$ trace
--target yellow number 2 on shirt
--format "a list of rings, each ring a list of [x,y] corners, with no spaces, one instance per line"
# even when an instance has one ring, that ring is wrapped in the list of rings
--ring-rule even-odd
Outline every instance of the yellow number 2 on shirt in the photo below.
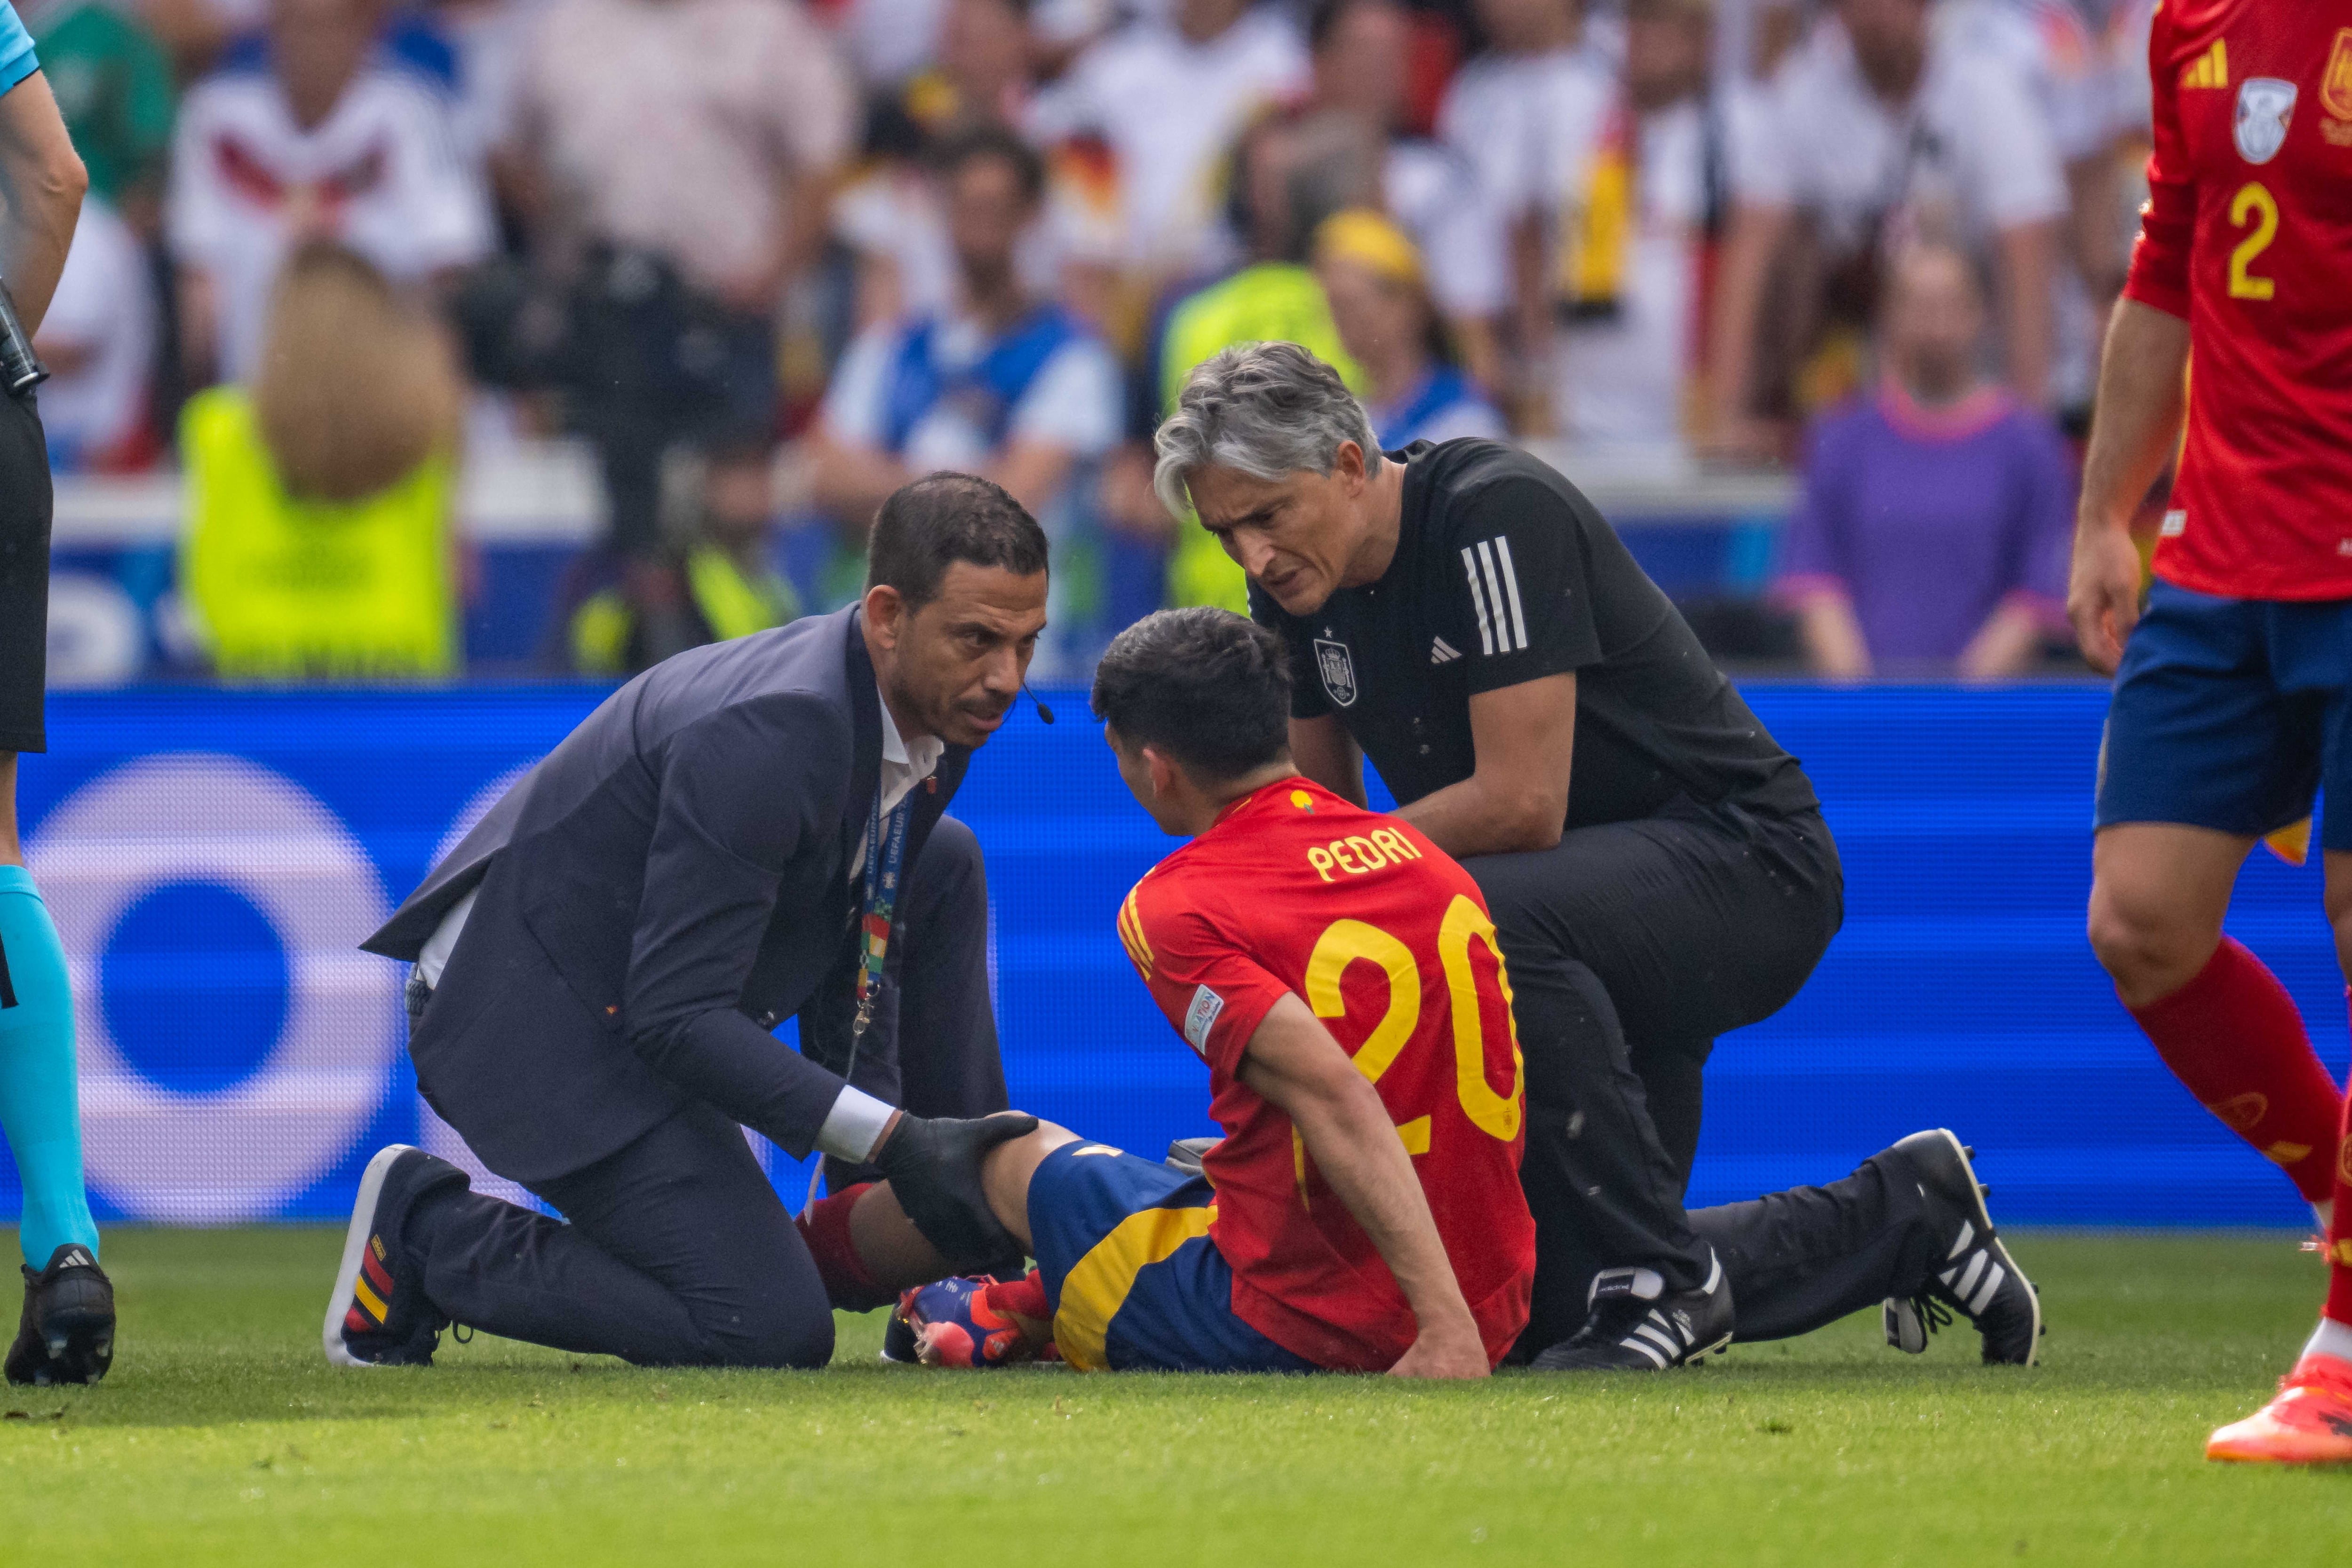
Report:
[[[2251,275],[2249,266],[2274,242],[2280,216],[2274,198],[2263,184],[2256,181],[2242,187],[2231,199],[2228,216],[2233,227],[2244,228],[2252,219],[2253,229],[2231,251],[2229,263],[2228,293],[2232,298],[2269,301],[2275,294],[2275,279]]]

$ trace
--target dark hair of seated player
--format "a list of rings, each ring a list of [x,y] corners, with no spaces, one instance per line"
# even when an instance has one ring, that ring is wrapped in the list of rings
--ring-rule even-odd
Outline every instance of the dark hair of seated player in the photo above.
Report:
[[[1286,758],[1291,677],[1284,644],[1276,634],[1234,613],[1211,606],[1160,611],[1128,628],[1112,642],[1096,668],[1090,707],[1129,746],[1151,746],[1177,761],[1198,779],[1234,779]]]
[[[941,471],[909,483],[887,497],[877,513],[869,541],[867,585],[896,588],[909,610],[919,610],[937,599],[949,569],[957,562],[1003,569],[1024,578],[1047,570],[1049,544],[1040,526],[1012,495],[986,478]]]

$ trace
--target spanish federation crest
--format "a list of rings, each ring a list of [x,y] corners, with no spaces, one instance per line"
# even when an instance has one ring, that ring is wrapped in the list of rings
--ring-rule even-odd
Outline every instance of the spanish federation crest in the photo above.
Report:
[[[2284,145],[2298,90],[2295,83],[2278,78],[2249,78],[2242,83],[2235,105],[2234,141],[2239,152],[2249,163],[2261,164],[2271,161]]]
[[[2319,88],[2320,103],[2327,114],[2342,120],[2352,120],[2352,26],[2339,28],[2335,37],[2329,58],[2324,69]]]
[[[1327,693],[1334,703],[1342,707],[1351,706],[1359,695],[1349,648],[1341,643],[1317,638],[1313,643],[1321,681]]]

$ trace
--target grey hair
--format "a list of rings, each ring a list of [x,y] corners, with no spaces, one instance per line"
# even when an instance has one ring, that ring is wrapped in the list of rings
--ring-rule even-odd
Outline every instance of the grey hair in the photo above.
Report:
[[[1154,489],[1171,515],[1182,517],[1189,507],[1188,478],[1196,469],[1213,464],[1264,481],[1277,481],[1301,470],[1331,475],[1340,444],[1354,441],[1370,460],[1380,454],[1369,415],[1331,367],[1295,342],[1245,342],[1226,348],[1191,371],[1172,413],[1156,431]]]

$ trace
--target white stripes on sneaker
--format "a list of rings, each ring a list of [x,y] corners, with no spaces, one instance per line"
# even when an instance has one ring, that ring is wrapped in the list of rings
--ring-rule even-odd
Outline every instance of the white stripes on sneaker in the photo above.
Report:
[[[1672,1319],[1654,1307],[1620,1343],[1622,1348],[1637,1352],[1654,1363],[1656,1368],[1663,1371],[1691,1354],[1696,1342],[1685,1319]],[[1701,1290],[1710,1296],[1720,1287],[1723,1272],[1719,1258],[1711,1253],[1711,1271]],[[1658,1287],[1653,1284],[1650,1293],[1655,1295]],[[1656,1276],[1644,1269],[1642,1273]]]
[[[1687,1335],[1679,1335],[1675,1325],[1658,1311],[1653,1308],[1633,1333],[1620,1343],[1622,1347],[1639,1353],[1653,1362],[1658,1369],[1664,1370],[1683,1355],[1690,1343]]]
[[[1939,1274],[1937,1279],[1965,1304],[1972,1317],[1982,1313],[1989,1307],[2007,1276],[2008,1270],[1986,1248],[1969,1252],[1977,1237],[1972,1221],[1963,1220],[1960,1232],[1946,1260],[1952,1265]],[[1958,1261],[1963,1253],[1970,1253],[1964,1265]]]
[[[1529,641],[1507,537],[1498,537],[1461,549],[1479,631],[1482,654],[1489,656],[1528,649]]]

